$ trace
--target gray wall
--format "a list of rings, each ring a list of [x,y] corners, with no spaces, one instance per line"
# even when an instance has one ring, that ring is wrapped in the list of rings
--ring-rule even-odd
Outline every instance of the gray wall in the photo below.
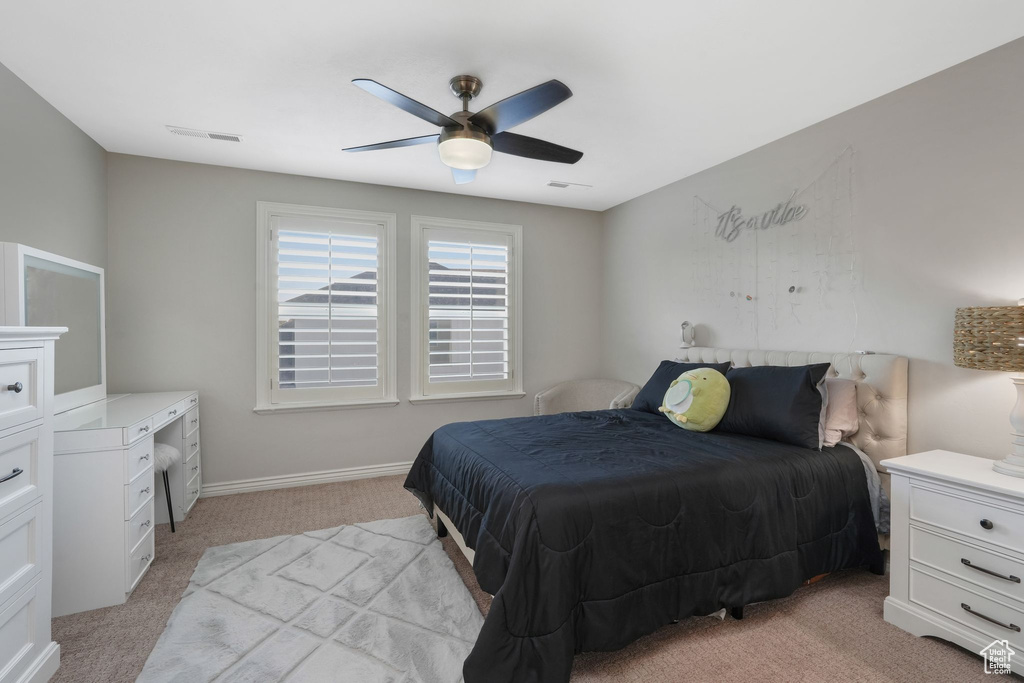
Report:
[[[0,235],[0,241],[17,242],[102,267],[106,264],[107,238],[106,228],[105,151],[0,63]]]
[[[728,207],[735,201],[751,214],[765,210],[814,177],[848,144],[854,146],[853,225],[863,283],[855,309],[845,313],[860,316],[855,338],[808,319],[798,329],[772,330],[770,325],[760,325],[759,348],[838,351],[867,349],[910,356],[910,451],[941,448],[1000,458],[1008,452],[1008,415],[1015,396],[1007,375],[955,368],[952,363],[952,321],[956,306],[1013,305],[1024,293],[1024,233],[1020,192],[1024,180],[1024,99],[1024,40],[1015,42],[720,165],[605,211],[603,367],[607,375],[643,382],[659,360],[677,353],[679,322],[686,319],[706,325],[700,344],[751,349],[756,342],[729,312],[712,308],[682,285],[689,262],[688,239],[694,239],[694,195]]]
[[[432,430],[448,422],[531,414],[533,394],[556,381],[599,375],[601,235],[600,213],[111,154],[108,158],[109,247],[107,280],[109,385],[113,392],[197,389],[201,392],[204,482],[212,483],[412,460]],[[400,406],[291,414],[257,415],[252,412],[255,398],[255,208],[258,200],[391,212],[398,216],[398,397],[409,396],[409,235],[411,214],[518,224],[524,227],[524,399],[413,405],[403,400]]]

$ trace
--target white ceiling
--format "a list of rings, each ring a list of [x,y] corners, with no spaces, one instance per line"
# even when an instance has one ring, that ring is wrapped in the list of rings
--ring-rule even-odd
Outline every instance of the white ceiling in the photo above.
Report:
[[[0,61],[109,151],[196,162],[602,210],[733,157],[1024,35],[1024,3],[1019,0],[679,0],[672,1],[534,0],[457,2],[436,0],[176,0],[3,0],[0,4]],[[374,79],[449,115],[461,106],[448,90],[447,79],[461,72],[479,76],[485,84],[473,110],[555,77],[575,91],[571,99],[514,131],[584,151],[585,155],[574,167],[497,155],[473,184],[456,187],[432,145],[360,154],[342,153],[343,147],[433,133],[433,126],[378,100],[348,82],[357,76]],[[165,130],[167,124],[244,135],[242,144],[177,137]],[[550,179],[593,185],[591,190],[562,190],[545,187]]]

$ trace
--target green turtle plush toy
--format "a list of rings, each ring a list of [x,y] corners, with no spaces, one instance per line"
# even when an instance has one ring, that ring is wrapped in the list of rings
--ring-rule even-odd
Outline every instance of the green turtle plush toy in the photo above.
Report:
[[[672,382],[664,397],[662,406],[658,409],[678,426],[691,431],[706,432],[714,428],[723,417],[728,406],[731,393],[730,384],[723,374],[711,368],[699,368],[684,373]]]

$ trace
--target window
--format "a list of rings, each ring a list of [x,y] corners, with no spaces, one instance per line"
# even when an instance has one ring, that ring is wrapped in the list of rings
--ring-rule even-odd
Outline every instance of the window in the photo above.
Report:
[[[521,373],[521,281],[520,276],[521,226],[514,226],[412,216],[413,334],[413,402],[478,398],[517,398],[523,396]]]
[[[394,265],[395,215],[391,214],[258,202],[257,207],[257,412],[355,406],[396,404],[394,328]]]

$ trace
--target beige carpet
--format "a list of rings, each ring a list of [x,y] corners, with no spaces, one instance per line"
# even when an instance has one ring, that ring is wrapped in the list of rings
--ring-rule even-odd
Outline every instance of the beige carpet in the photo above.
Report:
[[[697,618],[664,628],[616,653],[587,653],[576,658],[573,683],[638,683],[688,681],[947,681],[992,680],[983,674],[981,659],[941,641],[918,639],[882,621],[882,601],[887,593],[887,579],[864,572],[845,572],[803,589],[786,599],[747,608],[745,620]],[[157,559],[127,604],[54,619],[54,638],[61,644],[61,665],[54,682],[134,682],[167,622],[204,550],[210,546],[414,514],[420,509],[414,498],[402,489],[400,476],[204,499],[173,535],[165,524],[156,528]],[[478,589],[469,566],[448,537],[443,544],[484,612],[489,598]]]

